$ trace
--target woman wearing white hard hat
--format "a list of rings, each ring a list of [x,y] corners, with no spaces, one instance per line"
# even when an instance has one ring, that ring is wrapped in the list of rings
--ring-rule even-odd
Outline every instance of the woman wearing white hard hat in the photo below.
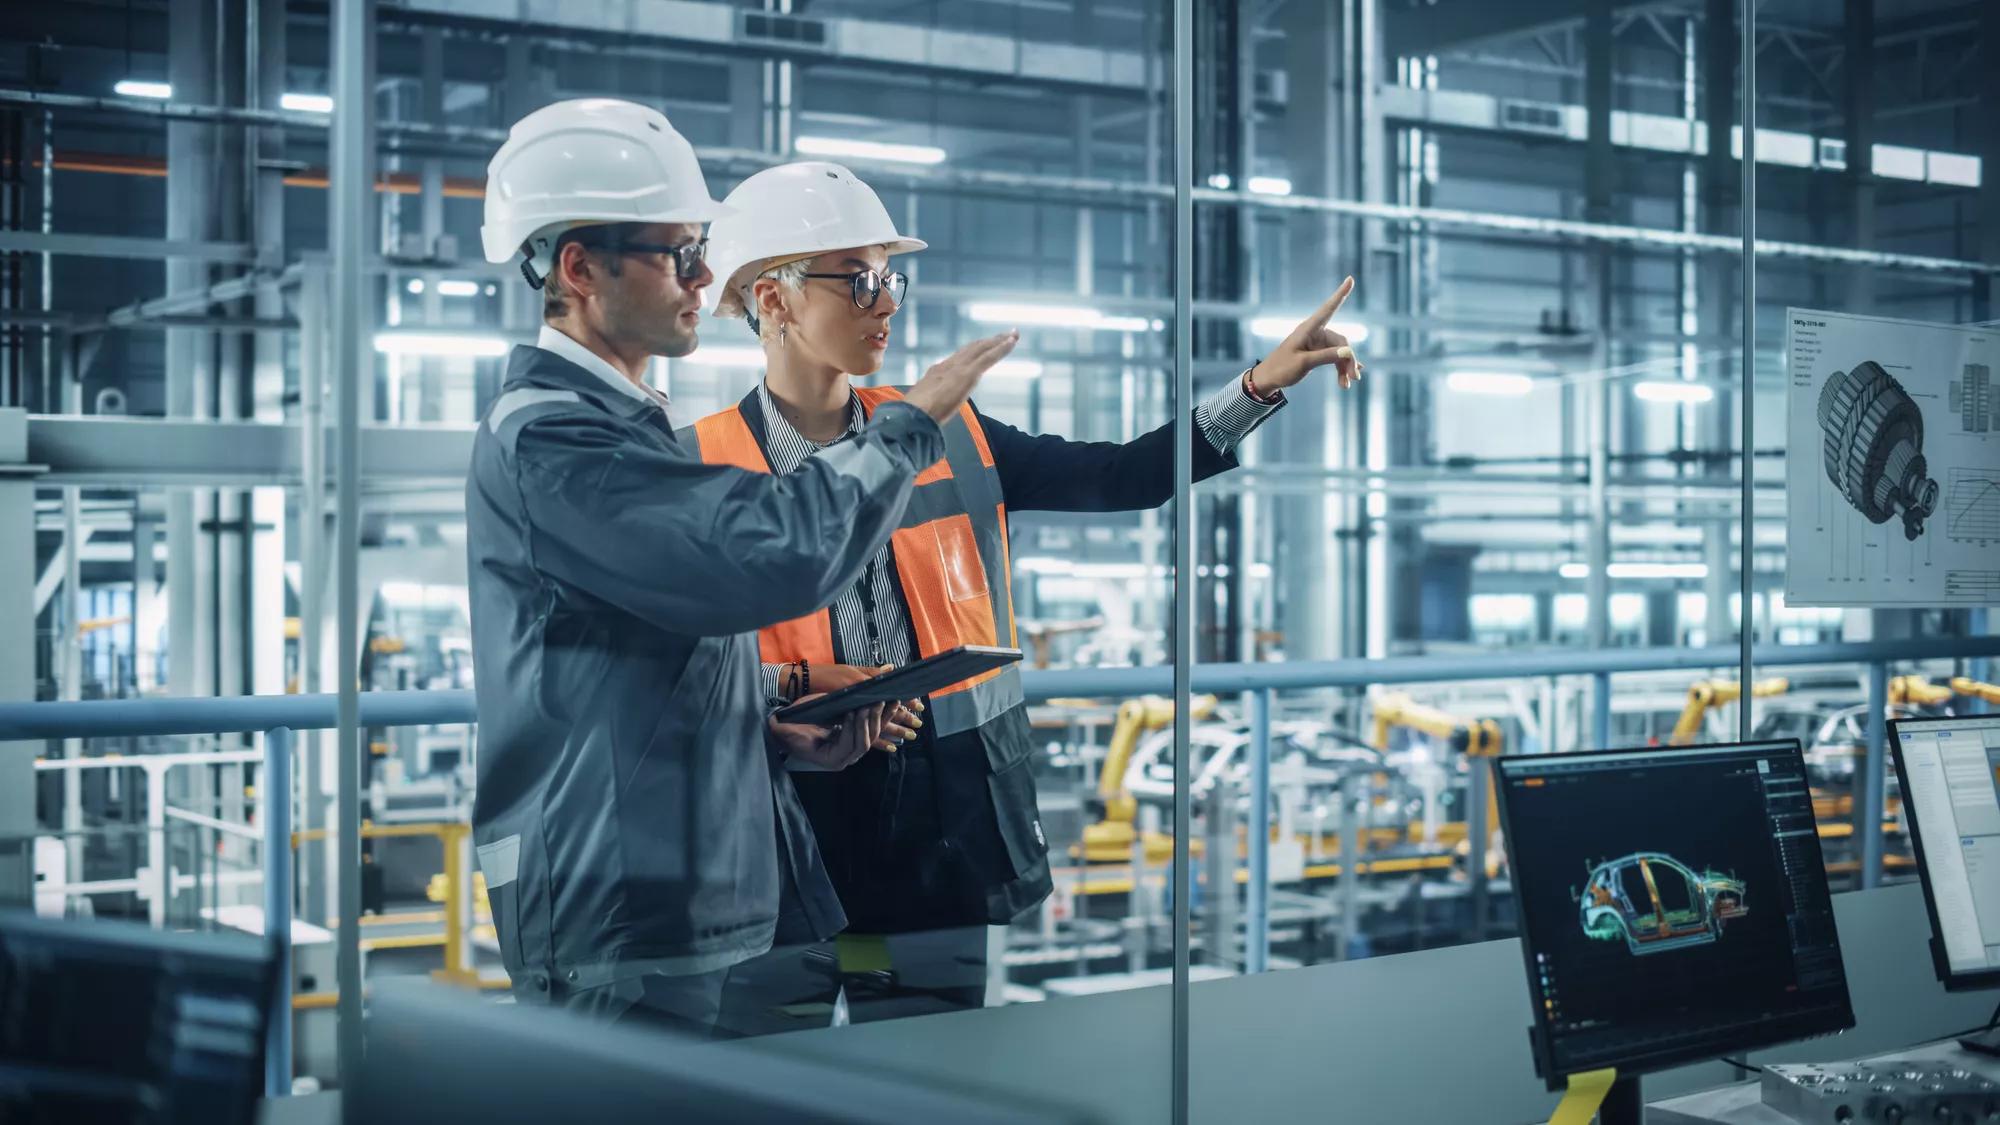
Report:
[[[939,429],[1011,341],[995,337],[942,364],[895,409],[882,411],[851,444],[784,480],[706,464],[676,439],[665,398],[644,381],[650,358],[693,351],[707,284],[702,224],[728,210],[710,197],[692,149],[657,110],[610,98],[551,104],[518,122],[490,164],[482,236],[489,261],[521,258],[523,277],[544,295],[544,325],[535,345],[512,350],[500,394],[477,429],[466,495],[469,582],[480,738],[473,830],[505,965],[520,1001],[728,1036],[773,1029],[762,969],[800,958],[767,950],[831,936],[844,921],[780,758],[839,770],[894,731],[878,706],[850,715],[838,731],[770,723],[751,633],[824,604],[850,584],[903,520],[915,477],[944,450]]]
[[[849,977],[846,1009],[853,1021],[984,1004],[988,925],[1005,925],[1050,893],[1051,878],[1032,774],[1032,752],[1019,672],[1011,667],[933,693],[916,739],[892,756],[871,755],[840,774],[799,775],[795,780],[851,926],[833,953],[845,969],[889,963],[892,982]],[[778,696],[836,687],[962,644],[1016,644],[1008,566],[1007,513],[1028,510],[1103,512],[1153,508],[1170,498],[1173,428],[1166,425],[1130,443],[1085,443],[1025,433],[967,406],[944,424],[945,456],[919,475],[909,511],[887,546],[829,608],[759,631],[767,685]],[[896,388],[852,386],[852,379],[879,371],[910,283],[896,260],[927,245],[898,231],[875,193],[844,166],[800,161],[746,178],[724,201],[732,213],[712,225],[710,258],[720,283],[715,317],[747,319],[766,356],[766,376],[740,403],[691,427],[703,460],[785,475],[836,449],[902,396]],[[1342,387],[1360,376],[1347,341],[1321,327],[1351,289],[1351,280],[1276,351],[1196,408],[1195,478],[1234,468],[1233,448],[1283,403],[1283,391],[1321,364],[1337,364]]]

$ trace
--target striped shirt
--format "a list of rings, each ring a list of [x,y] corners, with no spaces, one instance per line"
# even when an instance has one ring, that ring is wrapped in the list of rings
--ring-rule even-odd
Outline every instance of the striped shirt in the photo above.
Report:
[[[916,660],[914,632],[894,578],[890,547],[885,544],[871,560],[860,579],[841,593],[829,610],[838,652],[846,663],[870,666],[888,664],[900,667]],[[1219,453],[1229,455],[1245,436],[1283,403],[1282,393],[1274,403],[1262,404],[1248,396],[1239,377],[1196,407],[1195,421],[1204,436]],[[766,435],[766,456],[772,473],[782,475],[794,471],[810,456],[834,443],[812,441],[799,434],[772,402],[767,383],[759,381],[757,395]],[[860,398],[850,393],[846,431],[838,441],[861,431],[867,420]],[[762,665],[763,687],[768,698],[779,696],[781,664]]]

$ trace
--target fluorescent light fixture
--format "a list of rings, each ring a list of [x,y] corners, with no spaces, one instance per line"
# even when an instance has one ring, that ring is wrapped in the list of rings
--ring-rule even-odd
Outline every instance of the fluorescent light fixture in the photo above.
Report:
[[[113,89],[115,93],[122,96],[166,100],[172,98],[173,88],[169,83],[129,79],[122,79],[115,83]]]
[[[1982,181],[1982,159],[1978,156],[1932,151],[1928,153],[1928,182],[1975,188],[1980,186]]]
[[[885,161],[931,165],[942,163],[947,155],[943,149],[933,146],[887,143],[819,136],[802,136],[795,139],[794,146],[796,153],[819,156],[852,157]]]
[[[975,303],[964,306],[964,310],[969,319],[981,323],[1131,332],[1148,331],[1156,323],[1143,317],[1110,316],[1097,309],[1083,306]]]
[[[324,114],[332,114],[334,102],[330,95],[296,92],[286,92],[281,95],[280,105],[283,110]]]
[[[1229,190],[1232,185],[1231,177],[1225,173],[1217,173],[1209,176],[1207,180],[1208,186],[1217,190]]]
[[[375,334],[374,347],[378,353],[395,356],[452,357],[498,357],[507,353],[509,345],[504,338],[489,335],[386,331]]]
[[[1502,372],[1454,371],[1447,374],[1447,387],[1454,392],[1476,395],[1518,397],[1530,394],[1534,388],[1534,380],[1525,374]]]
[[[716,346],[712,347],[699,347],[680,362],[701,366],[735,368],[763,368],[767,360],[761,348],[744,346],[737,347]]]
[[[1615,562],[1608,565],[1606,574],[1615,579],[1705,579],[1708,575],[1708,566],[1704,563]],[[1560,565],[1559,574],[1566,579],[1584,579],[1590,575],[1589,564],[1582,562],[1572,562]]]
[[[425,290],[425,282],[420,278],[411,278],[406,285],[406,291],[412,295],[421,295]]]
[[[1284,340],[1309,313],[1301,312],[1294,315],[1265,316],[1254,318],[1251,322],[1251,331],[1254,336],[1267,339]],[[1353,344],[1360,344],[1368,339],[1371,330],[1364,324],[1359,322],[1334,320],[1328,325],[1336,332],[1344,336]]]
[[[437,292],[442,296],[453,297],[468,297],[477,296],[480,291],[480,285],[477,281],[465,279],[447,279],[438,281]]]
[[[1252,176],[1246,181],[1249,192],[1268,195],[1285,196],[1291,194],[1292,185],[1288,178],[1264,176]]]
[[[1029,380],[1038,378],[1043,374],[1044,366],[1040,361],[1023,358],[1008,358],[997,362],[987,373],[987,377],[1011,378]]]
[[[1872,146],[1871,169],[1877,177],[1924,181],[1927,175],[1926,162],[1927,153],[1924,149],[1878,143]]]
[[[1693,405],[1711,401],[1714,396],[1713,390],[1706,385],[1683,381],[1648,381],[1634,384],[1633,392],[1636,397],[1649,402]]]

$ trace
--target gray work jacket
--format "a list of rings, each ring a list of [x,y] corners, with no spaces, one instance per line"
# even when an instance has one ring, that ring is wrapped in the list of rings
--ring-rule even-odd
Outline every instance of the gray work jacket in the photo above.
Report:
[[[618,393],[597,376],[544,349],[519,346],[510,354],[505,382],[476,436],[465,505],[479,729],[474,835],[506,966],[521,997],[530,1001],[644,972],[699,973],[735,964],[781,942],[828,937],[845,923],[789,777],[766,744],[755,629],[819,610],[851,583],[900,523],[917,472],[942,456],[940,428],[917,407],[884,408],[860,435],[785,478],[708,464],[678,442],[659,403]]]

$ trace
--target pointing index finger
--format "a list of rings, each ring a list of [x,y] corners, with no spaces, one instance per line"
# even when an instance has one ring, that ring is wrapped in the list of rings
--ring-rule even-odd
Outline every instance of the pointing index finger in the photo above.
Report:
[[[1355,279],[1350,275],[1316,312],[1312,327],[1317,328],[1324,325],[1342,306],[1355,286]]]

